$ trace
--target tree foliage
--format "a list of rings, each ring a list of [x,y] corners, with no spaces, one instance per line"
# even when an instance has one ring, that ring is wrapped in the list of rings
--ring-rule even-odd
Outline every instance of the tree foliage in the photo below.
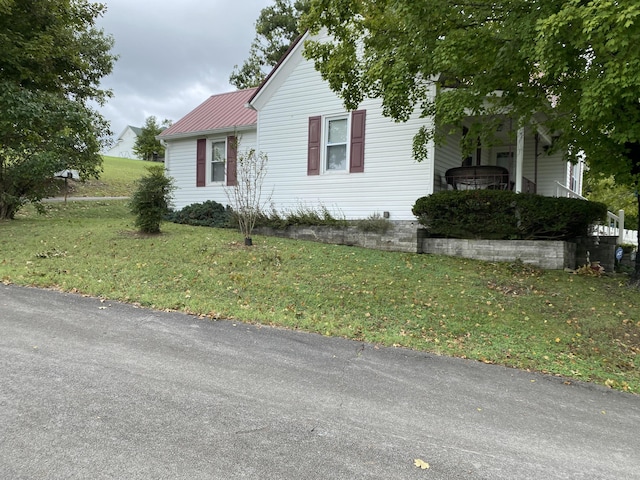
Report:
[[[614,177],[610,175],[595,174],[590,171],[586,171],[584,179],[584,196],[591,201],[601,202],[607,205],[608,209],[615,213],[622,209],[625,213],[625,225],[627,229],[631,226],[638,225],[637,199],[635,191],[627,186],[616,183]]]
[[[553,150],[566,152],[568,160],[584,153],[592,172],[613,175],[617,183],[636,189],[640,176],[640,48],[640,3],[610,0],[503,0],[498,2],[485,0],[453,2],[446,0],[382,0],[373,2],[361,0],[311,0],[310,10],[301,23],[314,34],[324,29],[329,35],[329,41],[309,41],[305,48],[305,54],[344,101],[347,109],[355,109],[365,97],[381,97],[385,115],[403,122],[416,110],[425,118],[434,118],[434,123],[427,122],[414,139],[414,156],[420,160],[426,157],[426,145],[470,117],[484,119],[473,124],[470,139],[491,137],[497,115],[509,114],[519,126],[533,123],[540,125],[554,136]],[[639,262],[635,273],[640,276]]]
[[[292,4],[291,0],[275,0],[274,5],[263,8],[256,22],[256,35],[250,47],[249,56],[241,66],[235,65],[229,81],[239,89],[243,89],[258,86],[267,74],[266,70],[274,66],[283,56],[290,45],[300,33],[298,23],[301,15],[308,10],[308,0],[295,0]]]
[[[160,227],[166,215],[169,213],[171,204],[172,194],[175,188],[172,179],[165,176],[163,165],[154,165],[147,168],[148,174],[138,180],[138,185],[129,203],[130,210],[136,217],[135,224],[142,233],[155,234],[160,233]]]
[[[47,193],[47,186],[54,173],[66,169],[75,169],[84,178],[99,175],[102,160],[99,153],[110,132],[106,121],[91,105],[96,103],[102,105],[112,94],[100,88],[100,79],[111,72],[115,56],[110,53],[114,41],[102,31],[95,28],[95,19],[106,11],[104,5],[83,0],[36,0],[28,2],[9,0],[0,2],[0,218],[9,219],[28,201],[37,202]]]
[[[141,159],[150,161],[154,159],[154,154],[158,157],[164,157],[165,150],[160,141],[156,139],[156,136],[160,134],[163,130],[171,126],[172,122],[167,119],[163,120],[159,125],[155,116],[151,116],[146,119],[145,123],[136,139],[133,149],[134,154]]]

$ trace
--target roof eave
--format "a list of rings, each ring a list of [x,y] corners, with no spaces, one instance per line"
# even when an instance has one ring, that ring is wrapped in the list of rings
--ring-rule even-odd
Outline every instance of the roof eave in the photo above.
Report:
[[[161,134],[154,137],[158,140],[175,140],[188,138],[209,136],[232,132],[244,132],[257,129],[257,124],[253,122],[253,124],[224,127],[215,129],[191,132],[185,132],[166,135]]]
[[[302,41],[302,40],[308,36],[308,30],[296,37],[285,53],[262,81],[255,91],[247,101],[247,106],[255,110],[254,101],[261,93],[271,81],[272,78],[280,68],[282,64],[286,62],[290,55],[298,46]]]

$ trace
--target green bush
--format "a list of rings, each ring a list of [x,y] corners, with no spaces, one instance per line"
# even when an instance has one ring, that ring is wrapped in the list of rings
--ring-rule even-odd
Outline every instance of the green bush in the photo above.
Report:
[[[352,223],[359,229],[364,232],[370,232],[382,234],[386,233],[391,227],[391,222],[378,213],[374,213],[365,219],[356,220]]]
[[[209,200],[202,203],[196,203],[189,205],[178,211],[173,211],[168,214],[167,219],[175,223],[182,224],[222,228],[229,228],[233,226],[233,214],[232,209],[212,200]]]
[[[130,201],[129,206],[132,213],[136,216],[135,225],[144,233],[160,233],[160,225],[169,211],[171,196],[174,188],[172,179],[164,176],[164,167],[159,165],[147,167],[148,175],[142,177],[138,180],[136,189]]]
[[[439,192],[417,200],[412,211],[422,225],[426,226],[431,235],[451,238],[498,239],[549,239],[562,240],[587,235],[590,225],[605,218],[607,210],[604,204],[576,199],[548,197],[532,194],[518,194],[509,191],[489,190],[455,191]]]
[[[290,226],[296,226],[300,225],[309,226],[334,226],[339,227],[348,225],[348,222],[344,219],[335,218],[325,206],[320,206],[319,211],[305,206],[299,206],[282,214],[273,208],[270,213],[264,213],[260,214],[256,222],[256,226],[268,227],[280,230],[283,230]]]

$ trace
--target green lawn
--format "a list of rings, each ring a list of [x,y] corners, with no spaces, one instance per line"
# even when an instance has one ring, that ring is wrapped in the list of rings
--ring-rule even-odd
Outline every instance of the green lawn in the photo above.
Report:
[[[115,157],[103,156],[103,171],[99,180],[93,179],[82,182],[72,182],[70,196],[94,196],[105,197],[112,196],[129,196],[135,187],[135,181],[146,173],[146,167],[158,163]]]
[[[45,217],[28,208],[20,212],[14,221],[0,222],[0,280],[6,283],[47,287],[125,301],[152,308],[182,311],[215,319],[226,318],[286,327],[392,346],[399,346],[555,374],[640,393],[640,292],[627,286],[625,276],[585,277],[557,271],[542,272],[520,264],[500,264],[429,255],[386,252],[267,237],[254,236],[255,247],[244,247],[242,235],[234,231],[165,223],[160,236],[141,236],[134,231],[133,220],[124,201],[49,203]]]

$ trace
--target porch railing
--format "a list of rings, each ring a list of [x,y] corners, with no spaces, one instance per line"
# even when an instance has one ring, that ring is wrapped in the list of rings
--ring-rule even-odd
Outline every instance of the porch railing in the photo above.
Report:
[[[588,200],[586,198],[557,181],[556,182],[556,197],[562,197],[575,198],[584,200]]]
[[[618,238],[618,244],[629,244],[638,245],[638,230],[624,229],[625,223],[624,210],[619,210],[617,215],[608,211],[607,216],[606,224],[599,224],[593,226],[592,234],[600,236],[614,236]],[[560,197],[579,198],[577,199],[587,200],[586,198],[571,190],[558,182],[556,182],[556,196]]]

